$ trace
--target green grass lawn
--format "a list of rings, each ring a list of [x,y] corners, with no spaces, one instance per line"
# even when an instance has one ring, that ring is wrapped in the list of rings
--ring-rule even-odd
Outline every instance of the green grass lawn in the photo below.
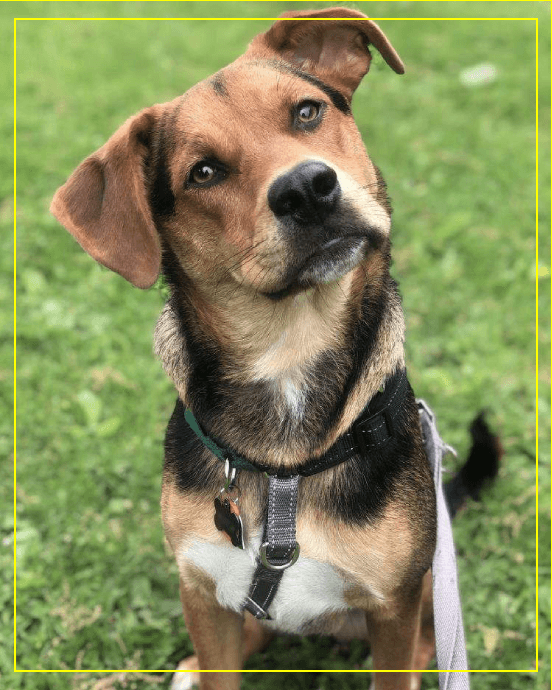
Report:
[[[97,149],[126,118],[146,105],[171,99],[237,57],[267,22],[115,21],[19,21],[17,33],[17,669],[78,669],[80,673],[14,674],[12,646],[0,648],[1,690],[168,688],[169,674],[138,673],[99,681],[113,669],[171,669],[191,648],[180,612],[176,566],[164,549],[159,509],[163,433],[176,396],[152,353],[152,330],[164,300],[159,289],[142,292],[93,262],[47,212],[54,191],[85,156]],[[486,407],[507,452],[496,485],[458,517],[455,528],[470,668],[525,672],[472,674],[473,690],[550,688],[549,294],[550,7],[548,3],[469,3],[361,2],[354,5],[372,16],[404,19],[380,22],[408,67],[405,77],[397,76],[377,57],[352,106],[369,153],[385,174],[394,207],[394,274],[401,285],[408,328],[407,356],[411,383],[436,411],[442,436],[463,455],[468,447],[467,427],[475,412]],[[317,673],[245,673],[244,689],[366,689],[367,676],[333,671],[366,669],[366,650],[358,643],[344,650],[328,640],[283,638],[249,661],[248,670],[319,669]],[[7,36],[14,17],[272,17],[295,6],[316,7],[325,3],[53,3],[1,3],[0,13]],[[536,655],[535,576],[535,21],[444,21],[461,17],[539,17],[540,243],[538,282],[541,300],[540,343],[540,625],[539,675],[532,674]],[[11,301],[12,148],[1,147],[2,294]],[[13,623],[11,564],[13,550],[10,463],[4,463],[3,570],[1,621],[8,634]],[[497,74],[491,83],[467,86],[459,79],[463,69],[492,62]],[[5,309],[5,338],[0,374],[6,392],[11,384],[10,315]],[[12,142],[9,68],[3,75],[3,142]],[[0,447],[11,458],[11,401],[5,392]],[[12,44],[5,40],[0,48],[4,66],[10,65]],[[438,688],[436,673],[425,676],[424,690]]]

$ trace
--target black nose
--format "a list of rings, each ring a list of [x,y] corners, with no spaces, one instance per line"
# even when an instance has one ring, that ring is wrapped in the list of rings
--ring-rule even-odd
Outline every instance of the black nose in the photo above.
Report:
[[[322,220],[333,210],[341,194],[340,186],[335,171],[324,163],[317,161],[308,161],[298,165],[290,171],[277,178],[270,187],[268,193],[268,203],[270,208],[277,217],[289,216],[295,220],[308,221],[313,219]]]

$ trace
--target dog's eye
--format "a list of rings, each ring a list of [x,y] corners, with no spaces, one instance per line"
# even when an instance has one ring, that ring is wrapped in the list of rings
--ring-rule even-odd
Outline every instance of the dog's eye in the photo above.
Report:
[[[325,109],[325,103],[311,100],[303,100],[296,105],[292,110],[292,127],[297,130],[302,131],[311,131],[317,128],[322,121],[323,114]]]
[[[194,165],[190,171],[187,178],[186,187],[196,188],[200,187],[207,188],[222,182],[227,177],[229,170],[227,166],[216,159],[210,158],[205,158]]]
[[[190,174],[190,181],[195,184],[200,185],[206,184],[213,181],[217,175],[217,171],[214,165],[204,161],[202,161],[193,167]]]
[[[302,123],[309,123],[315,120],[318,116],[320,112],[320,108],[319,104],[310,101],[306,101],[298,106],[297,115],[297,119]]]

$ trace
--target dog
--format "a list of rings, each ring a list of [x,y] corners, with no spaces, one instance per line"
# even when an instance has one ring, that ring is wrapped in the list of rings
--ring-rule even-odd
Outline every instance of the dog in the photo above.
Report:
[[[351,97],[371,65],[371,45],[398,75],[404,72],[403,62],[379,27],[356,9],[337,8],[285,13],[234,62],[172,101],[146,108],[126,121],[100,149],[85,160],[54,196],[51,211],[93,258],[140,288],[150,288],[162,272],[172,292],[155,329],[155,349],[179,396],[167,430],[161,504],[165,534],[178,563],[184,619],[197,654],[181,663],[173,688],[238,689],[242,665],[251,654],[264,648],[276,631],[364,638],[370,643],[376,690],[412,690],[420,687],[421,673],[435,652],[431,605],[431,567],[436,541],[436,497],[421,432],[417,404],[405,373],[404,320],[397,285],[389,275],[391,209],[383,177],[366,152],[352,115]],[[455,509],[481,486],[484,473],[477,449],[453,489]],[[475,445],[497,459],[496,445],[481,419]]]

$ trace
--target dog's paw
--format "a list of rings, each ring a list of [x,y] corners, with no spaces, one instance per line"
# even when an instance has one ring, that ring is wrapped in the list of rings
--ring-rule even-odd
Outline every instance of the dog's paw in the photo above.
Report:
[[[176,672],[174,673],[170,687],[170,690],[199,690],[200,684],[200,673],[197,672],[199,668],[198,661],[196,656],[192,656],[185,659],[178,664]]]

